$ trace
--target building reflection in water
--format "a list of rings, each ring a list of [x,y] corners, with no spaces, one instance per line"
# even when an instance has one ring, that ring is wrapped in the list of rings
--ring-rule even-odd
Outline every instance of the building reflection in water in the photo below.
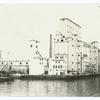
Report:
[[[28,81],[16,80],[13,82],[8,82],[0,83],[0,96],[100,96],[100,87],[99,82],[100,84],[100,78],[98,77],[94,78],[86,79],[79,80],[67,81],[59,81],[59,80],[49,81],[45,80],[47,81],[42,80],[44,81],[35,80],[33,81]]]

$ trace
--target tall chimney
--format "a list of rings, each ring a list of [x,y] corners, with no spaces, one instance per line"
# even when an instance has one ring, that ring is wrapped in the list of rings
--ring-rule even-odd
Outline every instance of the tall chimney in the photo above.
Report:
[[[52,34],[50,34],[50,42],[49,53],[49,58],[52,58]]]

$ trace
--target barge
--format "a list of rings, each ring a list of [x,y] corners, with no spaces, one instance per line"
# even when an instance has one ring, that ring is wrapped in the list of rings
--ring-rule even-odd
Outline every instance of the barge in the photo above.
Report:
[[[64,80],[68,81],[69,80],[73,80],[86,79],[97,77],[100,77],[100,74],[94,74],[96,75],[90,74],[88,75],[82,75],[68,76],[70,75],[66,76],[68,75],[64,76],[50,75],[24,75],[18,78],[18,79],[23,80]]]

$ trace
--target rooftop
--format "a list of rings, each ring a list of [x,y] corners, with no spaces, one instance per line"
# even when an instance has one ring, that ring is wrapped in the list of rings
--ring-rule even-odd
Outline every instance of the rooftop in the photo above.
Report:
[[[62,21],[67,20],[68,20],[79,27],[80,29],[81,27],[81,26],[77,24],[73,21],[68,18],[62,18],[59,20],[64,20]]]

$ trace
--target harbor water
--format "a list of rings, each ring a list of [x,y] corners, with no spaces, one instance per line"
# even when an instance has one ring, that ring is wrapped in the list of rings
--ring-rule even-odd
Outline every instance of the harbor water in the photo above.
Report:
[[[61,96],[61,97],[64,96],[70,96],[68,97],[77,96],[100,96],[100,77],[94,77],[96,78],[87,79],[66,81],[62,80],[49,80],[51,81],[45,80],[21,80],[17,79],[14,81],[4,82],[0,82],[0,96],[58,96],[56,97]]]

